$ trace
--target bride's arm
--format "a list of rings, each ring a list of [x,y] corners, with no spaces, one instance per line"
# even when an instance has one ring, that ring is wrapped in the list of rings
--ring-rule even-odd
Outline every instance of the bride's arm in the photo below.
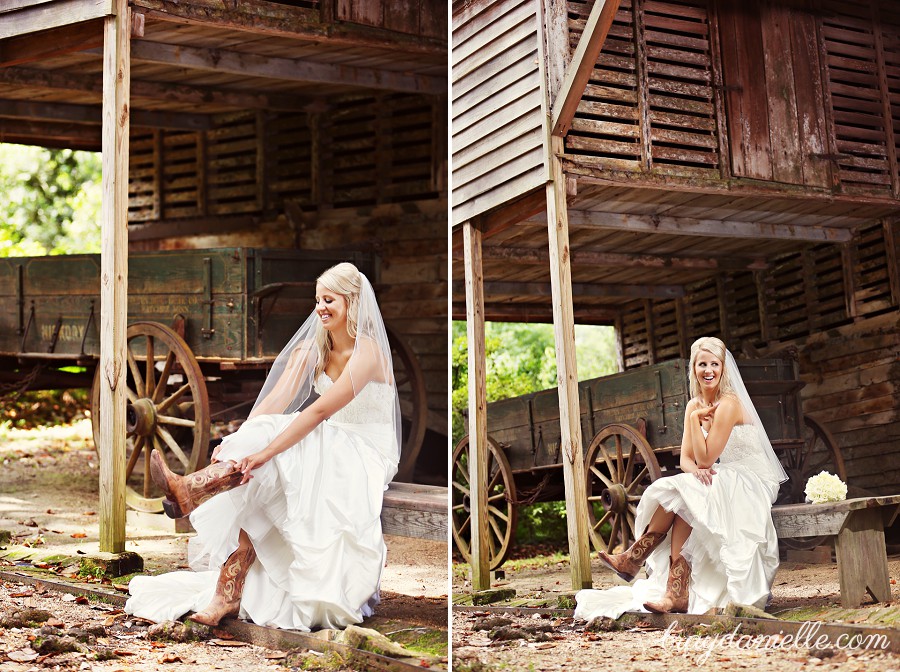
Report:
[[[680,467],[683,473],[695,473],[698,469],[693,451],[693,435],[696,423],[692,421],[692,414],[696,407],[695,399],[691,399],[686,406],[683,436],[680,454]]]
[[[739,403],[731,397],[723,397],[718,404],[712,407],[698,409],[691,413],[692,437],[692,451],[698,467],[702,469],[709,469],[722,453],[729,438],[732,430],[741,416],[741,409]],[[700,425],[701,421],[705,416],[715,416],[715,422],[713,422],[708,436],[704,438]]]

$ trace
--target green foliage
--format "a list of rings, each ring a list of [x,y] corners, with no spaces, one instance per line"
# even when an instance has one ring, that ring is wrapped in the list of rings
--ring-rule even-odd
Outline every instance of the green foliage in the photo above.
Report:
[[[553,502],[539,502],[519,508],[516,539],[520,543],[541,543],[565,541],[567,537],[567,529],[565,501],[555,501]]]
[[[18,429],[32,429],[44,426],[68,424],[89,416],[90,402],[90,389],[72,389],[70,390],[47,390],[29,391],[21,394],[0,398],[0,424]]]
[[[508,323],[487,323],[485,340],[487,369],[486,376],[487,402],[523,395],[555,386],[557,375],[553,329],[551,325]],[[584,380],[617,372],[614,328],[576,325],[576,354],[579,379]],[[467,336],[464,322],[454,322],[452,329],[452,398],[453,440],[455,445],[465,434],[464,412],[468,403]]]
[[[0,207],[0,257],[100,252],[101,161],[99,153],[4,144],[0,144],[0,193],[3,197]]]

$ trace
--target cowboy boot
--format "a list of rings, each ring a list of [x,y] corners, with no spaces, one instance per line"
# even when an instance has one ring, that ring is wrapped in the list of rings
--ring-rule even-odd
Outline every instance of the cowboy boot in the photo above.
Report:
[[[190,620],[209,626],[216,626],[225,616],[236,616],[239,612],[244,583],[249,570],[256,558],[255,550],[250,543],[239,547],[228,558],[221,569],[213,599],[209,605],[201,611],[189,616]]]
[[[689,594],[689,586],[691,574],[691,568],[684,556],[680,555],[672,560],[667,581],[666,593],[663,599],[659,602],[643,604],[644,608],[654,613],[686,613],[688,608]]]
[[[219,493],[237,487],[242,479],[242,474],[233,462],[227,461],[214,463],[201,470],[182,476],[171,471],[160,453],[155,448],[150,455],[150,470],[152,479],[166,494],[163,505],[166,514],[172,518],[181,518],[188,515],[201,504]]]
[[[599,558],[602,563],[616,573],[619,577],[628,582],[633,581],[638,572],[650,554],[666,537],[666,532],[658,533],[648,532],[646,528],[643,535],[638,539],[624,552],[614,555],[610,555],[602,551],[599,552]]]

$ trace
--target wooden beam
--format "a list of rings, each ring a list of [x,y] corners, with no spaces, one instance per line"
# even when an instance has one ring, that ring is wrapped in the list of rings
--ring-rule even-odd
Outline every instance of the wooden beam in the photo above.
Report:
[[[330,22],[323,19],[319,10],[285,5],[263,0],[242,0],[238,3],[215,0],[193,0],[189,3],[177,0],[134,0],[133,7],[148,17],[158,21],[166,21],[184,24],[213,26],[217,29],[231,29],[258,34],[294,38],[305,38],[317,41],[326,40],[330,43],[389,48],[409,53],[428,54],[447,57],[447,39],[437,39],[391,31],[381,28],[348,22]]]
[[[573,266],[641,268],[666,268],[676,270],[707,270],[711,271],[759,270],[768,267],[766,260],[743,257],[689,257],[669,255],[639,254],[612,252],[601,252],[586,250],[573,250],[571,253]],[[482,255],[484,260],[496,260],[513,262],[517,265],[546,265],[549,260],[549,252],[543,248],[530,248],[508,247],[501,245],[483,246]],[[454,258],[461,258],[461,253],[454,249]]]
[[[556,154],[562,152],[562,139],[553,135],[549,140],[550,180],[546,186],[548,230],[554,334],[556,350],[560,419],[560,443],[563,467],[568,539],[570,556],[570,576],[572,589],[592,587],[589,545],[586,482],[580,419],[580,408],[575,347],[573,300],[573,288],[571,280],[571,264],[568,231],[565,178]]]
[[[591,10],[581,37],[566,71],[560,90],[553,100],[551,123],[553,136],[564,136],[569,130],[576,111],[590,77],[593,68],[600,53],[619,6],[621,0],[596,0]]]
[[[885,247],[885,252],[893,305],[900,306],[900,220],[887,218],[883,220],[883,224]]]
[[[856,247],[852,242],[841,246],[842,269],[843,273],[845,307],[847,316],[855,320],[858,316],[858,306],[856,298],[856,279],[857,253]]]
[[[685,289],[679,285],[633,285],[594,283],[572,283],[571,288],[571,296],[613,298],[675,298],[685,295]],[[544,282],[493,281],[484,283],[485,294],[489,296],[548,297],[552,295],[552,284]],[[457,281],[453,283],[453,294],[461,295],[465,290],[463,284]]]
[[[100,552],[122,553],[125,549],[125,419],[126,355],[128,251],[127,221],[128,207],[130,37],[131,11],[126,0],[116,0],[116,16],[107,17],[105,25],[103,68],[103,122],[101,258],[100,315],[100,437]]]
[[[654,319],[651,301],[644,299],[643,306],[645,321],[645,330],[647,335],[648,353],[648,364],[655,364],[657,360],[656,351],[656,343],[654,339],[655,331]]]
[[[93,126],[53,123],[0,119],[0,142],[56,148],[77,149],[92,151],[98,151],[101,146],[101,131],[99,126]]]
[[[304,111],[318,100],[313,97],[298,98],[294,96],[258,94],[244,90],[235,90],[224,88],[188,86],[179,83],[140,81],[136,80],[131,83],[131,97],[146,98],[165,103],[181,103],[200,107],[209,105],[227,107],[240,110],[249,109],[263,109]],[[0,68],[0,84],[11,84],[57,91],[89,93],[96,94],[98,102],[102,94],[102,79],[96,76],[13,67]]]
[[[490,541],[488,525],[488,470],[485,328],[482,266],[481,261],[481,232],[467,221],[463,229],[465,256],[464,267],[465,279],[468,376],[469,462],[469,490],[471,523],[470,564],[472,572],[472,590],[477,591],[490,589]]]
[[[134,42],[132,57],[135,61],[183,67],[192,69],[285,81],[326,84],[434,95],[446,94],[447,89],[447,77],[341,64],[324,63],[299,59],[293,59],[217,49],[209,49],[145,41]]]
[[[49,103],[18,100],[0,99],[0,117],[43,121],[66,122],[77,124],[102,124],[102,106],[61,103]],[[153,128],[166,128],[184,130],[208,130],[212,126],[208,115],[179,112],[158,112],[143,110],[132,110],[132,125],[136,127]]]
[[[727,220],[698,219],[694,218],[574,210],[569,212],[569,226],[605,230],[624,230],[632,232],[659,233],[678,235],[724,238],[775,239],[808,242],[847,242],[853,238],[852,229],[816,226],[798,226]],[[539,215],[528,220],[534,223],[543,223],[546,218]]]
[[[543,323],[551,324],[553,320],[552,307],[550,303],[505,303],[485,303],[484,310],[485,320],[491,322]],[[580,305],[576,303],[573,307],[573,315],[576,324],[597,325],[609,326],[614,324],[617,317],[621,313],[622,307]],[[466,320],[466,307],[463,301],[455,301],[452,305],[452,320]]]
[[[2,12],[0,23],[0,40],[91,20],[104,18],[114,14],[113,0],[57,0],[53,2],[37,4],[10,11]]]
[[[103,44],[103,19],[92,20],[45,30],[38,34],[31,34],[0,40],[0,68],[37,61],[100,46]]]

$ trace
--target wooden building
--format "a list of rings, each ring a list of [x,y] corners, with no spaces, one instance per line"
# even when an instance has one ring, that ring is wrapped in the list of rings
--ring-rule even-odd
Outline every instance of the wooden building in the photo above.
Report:
[[[427,448],[433,473],[446,474],[447,248],[447,4],[439,1],[335,0],[11,0],[0,4],[0,142],[104,151],[104,171],[104,278],[115,278],[103,295],[108,319],[124,319],[124,291],[112,297],[127,266],[127,251],[230,246],[364,250],[378,258],[376,283],[384,316],[407,341],[423,370],[428,393]],[[104,350],[113,361],[124,340]]]
[[[842,448],[850,484],[884,495],[900,489],[900,275],[900,6],[880,0],[804,0],[729,2],[722,0],[499,0],[453,4],[452,30],[453,317],[470,320],[470,344],[477,340],[480,320],[552,322],[556,325],[561,416],[574,457],[566,490],[581,487],[574,359],[572,323],[616,325],[622,370],[687,355],[693,339],[703,335],[721,336],[733,351],[759,357],[793,352],[799,361],[805,412],[826,424]],[[590,582],[583,533],[570,519],[569,535],[575,588]],[[477,434],[479,407],[470,408],[470,429]],[[479,364],[476,341],[469,369]]]

